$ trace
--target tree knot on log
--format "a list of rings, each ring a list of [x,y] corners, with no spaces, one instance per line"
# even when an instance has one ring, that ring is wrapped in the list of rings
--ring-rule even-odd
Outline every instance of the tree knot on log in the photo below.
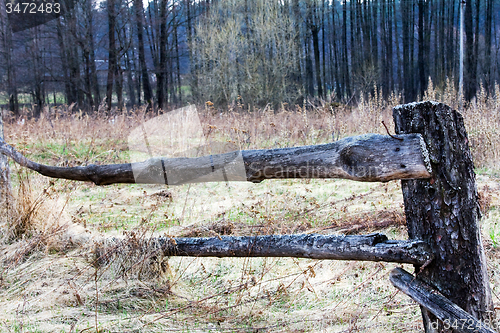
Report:
[[[97,165],[93,164],[91,164],[87,166],[85,172],[86,170],[85,175],[88,180],[93,182],[96,185],[100,185],[100,178],[98,174],[98,169]]]
[[[380,243],[384,243],[388,241],[388,237],[386,235],[379,233],[373,233],[365,236],[363,237],[366,237],[372,241],[370,245],[373,246],[374,246]]]

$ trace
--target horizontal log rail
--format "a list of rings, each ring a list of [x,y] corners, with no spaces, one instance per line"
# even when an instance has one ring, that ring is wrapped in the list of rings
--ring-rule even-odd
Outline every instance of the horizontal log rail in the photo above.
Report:
[[[432,325],[437,327],[427,328],[426,331],[439,332],[443,329],[447,331],[451,329],[465,333],[470,333],[474,332],[481,333],[497,333],[492,327],[497,322],[481,322],[442,295],[436,290],[418,279],[403,269],[396,268],[391,271],[390,280],[394,286],[409,296],[415,301],[427,309],[438,318],[442,322],[430,322],[426,325]]]
[[[338,235],[325,235],[311,234],[289,235],[241,236],[236,237],[226,236],[207,238],[177,238],[161,237],[134,243],[138,248],[159,251],[166,256],[220,257],[289,257],[319,259],[377,261],[415,264],[422,265],[432,260],[433,256],[426,244],[421,241],[388,240],[386,236],[378,233],[367,235],[354,235],[350,236]],[[129,242],[114,238],[106,240],[108,248],[114,246],[119,252],[121,242],[130,246]],[[100,251],[104,256],[107,251]]]
[[[21,165],[48,177],[93,182],[97,185],[105,185],[117,183],[160,183],[172,185],[201,182],[220,181],[244,181],[259,182],[265,179],[300,178],[338,178],[369,182],[384,181],[399,179],[423,179],[431,177],[427,149],[420,134],[403,134],[397,138],[385,135],[369,134],[342,139],[329,144],[264,150],[245,150],[191,158],[175,158],[155,157],[142,162],[123,164],[93,165],[70,167],[60,167],[44,165],[30,160],[4,142],[0,142],[0,151]]]

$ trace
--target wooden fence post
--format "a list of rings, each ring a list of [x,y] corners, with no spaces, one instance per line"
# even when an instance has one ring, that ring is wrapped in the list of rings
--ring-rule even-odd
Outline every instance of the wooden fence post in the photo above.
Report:
[[[393,115],[397,134],[410,133],[421,133],[426,144],[432,169],[432,179],[402,180],[402,185],[409,238],[427,241],[436,258],[426,267],[415,267],[418,277],[441,292],[446,297],[483,323],[493,322],[494,313],[484,252],[478,223],[480,215],[472,158],[469,148],[467,135],[462,116],[456,111],[444,104],[432,102],[410,103],[394,108]],[[452,329],[445,329],[440,321],[436,330],[437,318],[423,307],[421,307],[426,332],[456,332]]]

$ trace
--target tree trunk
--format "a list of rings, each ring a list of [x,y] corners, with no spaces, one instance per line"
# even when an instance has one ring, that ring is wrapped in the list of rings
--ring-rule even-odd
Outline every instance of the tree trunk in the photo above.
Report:
[[[480,73],[478,73],[480,67],[478,61],[479,63],[479,53],[480,23],[480,0],[476,0],[475,3],[476,10],[475,11],[475,18],[474,39],[474,70],[476,73],[476,80],[480,77]],[[476,85],[477,87],[477,83],[476,81]]]
[[[327,63],[326,58],[327,60],[326,53],[326,36],[325,36],[328,23],[328,19],[325,19],[326,13],[327,11],[326,0],[322,0],[321,19],[322,41],[322,57],[323,61],[322,66],[322,78],[324,97],[328,92],[327,81],[326,76],[327,78],[327,74],[326,65]]]
[[[419,92],[419,96],[424,96],[428,80],[427,79],[427,68],[429,65],[426,61],[427,52],[425,46],[425,39],[425,20],[427,13],[427,4],[426,0],[419,0],[418,5],[418,68]]]
[[[167,37],[167,0],[159,0],[160,9],[159,16],[160,21],[160,25],[159,30],[157,33],[159,37],[159,61],[157,71],[157,98],[158,108],[163,110],[166,108],[167,98],[167,93],[166,95],[167,87]]]
[[[404,89],[403,78],[403,62],[401,59],[400,45],[399,38],[399,34],[400,30],[398,28],[397,9],[396,2],[395,0],[391,0],[392,2],[392,7],[394,15],[394,32],[396,48],[397,76],[397,81],[396,86],[398,90],[400,89]]]
[[[457,33],[455,26],[455,6],[460,5],[460,1],[453,1],[450,3],[448,3],[448,8],[447,31],[448,33],[446,45],[447,53],[446,57],[447,63],[446,69],[447,75],[453,75],[456,61],[456,57],[457,51],[456,47]]]
[[[148,106],[149,110],[152,106],[152,92],[149,79],[145,57],[144,41],[143,30],[143,5],[142,1],[138,0],[134,0],[134,4],[136,17],[137,35],[138,45],[138,50],[140,73],[144,94],[144,99]]]
[[[92,97],[92,89],[91,78],[90,69],[91,65],[90,60],[90,56],[88,51],[84,46],[82,49],[82,57],[84,61],[84,83],[86,99],[86,105],[89,110],[93,110],[94,108],[94,101]]]
[[[394,8],[391,4],[391,1],[394,2],[394,0],[389,0],[388,6],[387,4],[388,30],[387,53],[387,60],[388,82],[387,87],[388,85],[387,94],[385,95],[386,99],[394,90],[394,77],[393,56],[393,18],[395,14]],[[398,19],[394,19],[395,23]]]
[[[94,22],[92,8],[92,0],[87,0],[87,33],[86,40],[89,54],[90,66],[90,81],[91,89],[90,93],[93,94],[93,100],[94,110],[97,111],[100,103],[101,103],[101,98],[98,80],[95,55],[94,36],[93,28]]]
[[[423,280],[477,319],[483,321],[493,319],[494,315],[484,253],[478,223],[480,216],[477,191],[472,159],[468,144],[468,138],[461,115],[446,105],[429,102],[407,104],[394,108],[393,113],[397,133],[421,133],[427,145],[433,176],[431,180],[403,180],[402,185],[409,238],[427,241],[436,255],[434,260],[417,275]],[[436,317],[422,307],[424,324],[435,321]],[[426,332],[453,332],[444,329],[442,323],[436,331],[426,327]],[[419,272],[418,265],[415,270]]]
[[[123,72],[120,59],[118,57],[118,51],[116,51],[116,62],[114,70],[115,70],[115,86],[117,98],[117,111],[122,112],[124,104],[123,95]]]
[[[436,51],[436,71],[435,75],[436,81],[440,82],[444,82],[446,79],[446,56],[445,52],[446,46],[445,37],[446,29],[447,29],[445,12],[446,8],[445,4],[445,0],[440,0],[440,5],[439,12],[437,20]]]
[[[409,85],[408,97],[408,101],[412,102],[416,100],[416,85],[417,79],[415,67],[415,40],[414,36],[415,24],[415,12],[416,2],[409,2],[409,11],[410,9],[409,16],[407,17],[409,28],[409,34],[410,32],[409,39],[409,75],[405,77],[405,81],[408,81]]]
[[[64,89],[67,104],[71,102],[69,101],[72,100],[71,91],[71,87],[68,66],[68,57],[65,36],[63,29],[64,29],[60,17],[57,21],[57,35],[60,52],[61,64],[61,68],[63,73]]]
[[[472,6],[472,0],[466,0],[465,11],[464,15],[465,23],[465,61],[464,84],[464,96],[467,101],[469,101],[475,96],[477,84],[476,69],[476,64],[474,48],[474,38]]]
[[[349,63],[349,58],[347,39],[347,0],[344,0],[343,10],[342,14],[343,18],[343,27],[342,36],[344,48],[343,49],[343,66],[342,70],[343,76],[342,76],[344,84],[344,90],[343,88],[344,97],[347,101],[347,98],[351,97],[351,91]]]
[[[127,85],[128,89],[129,101],[128,105],[131,107],[137,105],[137,99],[136,101],[134,82],[132,74],[133,70],[132,65],[134,64],[133,63],[130,58],[130,54],[132,53],[132,50],[128,50],[125,54],[125,63],[127,74]]]
[[[301,36],[301,30],[300,26],[302,17],[300,12],[299,1],[297,0],[293,0],[292,6],[293,10],[293,16],[295,32],[295,43],[296,47],[293,52],[294,52],[294,57],[296,61],[296,68],[295,72],[293,76],[294,82],[302,87],[302,93],[303,97],[307,95],[307,88],[305,82],[304,73],[302,70],[302,61],[303,55]],[[302,103],[302,101],[299,102]]]
[[[318,90],[318,95],[319,99],[324,97],[323,91],[323,87],[321,77],[320,51],[319,46],[319,28],[317,24],[313,24],[311,28],[312,37],[313,41],[314,56],[315,62],[315,72]]]
[[[117,64],[117,54],[115,38],[116,13],[115,12],[115,0],[107,0],[108,20],[108,42],[109,40],[108,48],[109,46],[108,55],[109,53],[108,62],[107,83],[106,94],[107,110],[110,111],[112,106],[112,102],[113,84],[115,80],[115,76],[117,72],[116,68]]]
[[[6,86],[7,84],[8,105],[8,109],[16,115],[18,114],[19,110],[16,77],[15,67],[13,66],[12,55],[13,44],[12,37],[12,29],[6,12],[5,3],[1,1],[0,6],[0,20],[1,18],[0,27],[0,35],[2,40],[3,58],[7,79]]]
[[[313,51],[316,83],[318,91],[318,97],[323,98],[323,90],[321,78],[320,56],[319,39],[319,31],[318,20],[315,13],[316,11],[317,4],[310,1],[308,1],[307,5],[308,17],[307,21],[308,29],[310,30],[313,44]],[[314,97],[314,90],[313,95]],[[312,65],[311,68],[312,71]],[[312,72],[311,75],[312,78]]]
[[[191,77],[190,78],[191,98],[194,103],[198,100],[198,88],[197,65],[194,51],[194,47],[192,44],[193,27],[192,20],[192,7],[191,0],[186,0],[186,19],[187,39],[189,50],[189,64]],[[249,15],[245,15],[246,19]],[[245,1],[245,5],[248,3]],[[248,22],[247,25],[248,28]]]
[[[34,105],[33,108],[33,116],[38,118],[44,105],[44,86],[42,70],[43,66],[42,67],[43,61],[42,56],[43,56],[39,49],[40,37],[40,27],[36,27],[31,30],[32,36],[32,47],[31,52],[33,68],[31,69],[33,76],[33,80],[32,84],[33,88],[32,93]]]
[[[412,50],[410,40],[413,39],[413,28],[411,22],[410,16],[411,12],[410,8],[411,4],[406,1],[401,1],[401,10],[403,19],[402,28],[402,32],[403,64],[403,76],[404,100],[408,102],[413,100],[412,91],[412,69],[411,56]]]
[[[332,31],[329,51],[334,53],[330,57],[330,67],[332,62],[334,67],[331,80],[332,84],[332,89],[336,89],[336,97],[341,97],[343,94],[342,90],[344,83],[341,74],[340,76],[341,71],[340,67],[342,64],[342,50],[339,51],[339,49],[342,45],[342,41],[338,39],[337,34],[337,27],[335,18],[336,12],[336,7],[335,2],[332,4],[331,23],[331,27]],[[335,87],[333,87],[333,83],[335,83]],[[340,52],[340,57],[338,56]]]
[[[175,51],[176,73],[176,84],[174,84],[177,97],[177,103],[178,105],[182,105],[182,90],[181,79],[180,58],[181,56],[179,50],[179,42],[178,21],[174,22],[174,45]],[[180,13],[176,13],[176,15],[180,15]]]
[[[372,64],[376,72],[379,68],[379,48],[378,44],[379,32],[379,15],[378,13],[380,10],[379,0],[373,0],[369,4],[372,10],[371,19],[372,23],[370,29],[371,27],[371,52],[370,52]],[[373,84],[379,84],[376,80]],[[383,71],[388,69],[382,68]]]
[[[67,103],[78,103],[79,107],[82,107],[83,101],[81,82],[80,63],[80,58],[78,50],[78,44],[76,39],[78,35],[77,28],[77,18],[75,12],[68,12],[65,18],[67,22],[66,39],[66,53],[69,76],[70,99]]]
[[[484,64],[486,79],[487,86],[490,86],[492,83],[491,55],[492,43],[492,23],[494,0],[487,0],[486,8],[485,31],[485,64]]]

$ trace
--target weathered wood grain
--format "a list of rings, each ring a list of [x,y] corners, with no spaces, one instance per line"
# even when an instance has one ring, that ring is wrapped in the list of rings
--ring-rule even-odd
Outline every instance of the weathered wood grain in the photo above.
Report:
[[[338,178],[369,182],[399,179],[430,178],[430,174],[424,161],[426,148],[420,136],[411,134],[400,136],[401,141],[386,135],[369,134],[359,136],[349,137],[329,144],[291,148],[264,150],[254,150],[244,151],[244,159],[247,170],[247,179],[251,181],[260,181],[264,179],[285,178]]]
[[[222,180],[259,182],[265,179],[294,178],[339,178],[370,182],[400,179],[417,179],[430,178],[429,167],[425,159],[428,156],[424,142],[419,134],[400,135],[401,140],[384,135],[368,134],[343,139],[332,143],[320,145],[264,150],[246,150],[192,158],[165,158],[159,157],[132,164],[91,165],[74,167],[57,167],[40,164],[28,159],[4,142],[0,142],[0,152],[10,157],[18,163],[43,175],[54,178],[60,178],[81,181],[91,181],[98,185],[106,185],[116,183],[166,183],[170,185],[198,182],[220,181]],[[222,171],[224,175],[223,180],[216,171]],[[238,165],[237,160],[242,160],[244,165]]]
[[[226,236],[207,238],[175,238],[161,237],[143,241],[139,244],[139,248],[160,251],[166,256],[224,257],[290,257],[320,259],[380,261],[416,264],[423,264],[430,261],[433,257],[425,243],[420,241],[410,241],[388,240],[386,235],[375,233],[368,235],[347,236],[309,234],[289,235],[243,236],[236,237]],[[120,243],[119,239],[107,241]]]
[[[426,331],[439,332],[446,329],[453,329],[459,332],[468,333],[476,332],[479,333],[495,333],[491,326],[492,322],[481,322],[445,297],[436,290],[431,287],[401,268],[394,268],[390,274],[390,281],[394,286],[406,294],[437,317],[441,321],[427,322]]]

